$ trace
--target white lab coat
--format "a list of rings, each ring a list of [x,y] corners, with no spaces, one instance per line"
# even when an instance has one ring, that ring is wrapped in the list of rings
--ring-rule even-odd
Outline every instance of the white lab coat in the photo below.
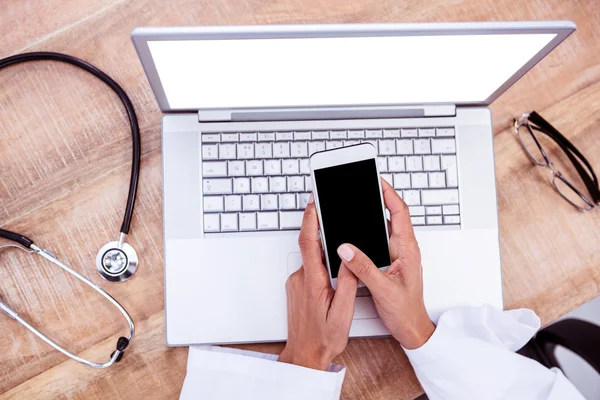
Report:
[[[514,353],[526,343],[539,329],[540,321],[533,311],[525,309],[506,311],[500,311],[489,307],[456,309],[445,312],[438,321],[437,328],[428,342],[418,349],[405,351],[423,388],[431,400],[505,399],[550,400],[585,400],[558,368],[550,370],[532,360]],[[328,372],[320,371],[277,362],[277,356],[226,348],[205,346],[207,347],[190,347],[187,373],[181,393],[182,400],[199,399],[223,400],[228,399],[293,400],[297,399],[328,400],[339,399],[346,368],[332,365]]]

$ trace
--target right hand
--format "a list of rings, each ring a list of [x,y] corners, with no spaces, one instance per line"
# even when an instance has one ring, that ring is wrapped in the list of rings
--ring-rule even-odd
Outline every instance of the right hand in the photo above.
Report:
[[[363,252],[351,244],[342,244],[338,249],[338,254],[347,268],[355,274],[369,289],[372,295],[376,309],[383,323],[393,336],[405,349],[416,349],[425,344],[436,328],[429,318],[424,305],[422,272],[420,251],[411,222],[408,207],[396,192],[386,181],[382,179],[382,185],[385,204],[391,214],[390,233],[390,254],[392,263],[386,272],[381,272]]]

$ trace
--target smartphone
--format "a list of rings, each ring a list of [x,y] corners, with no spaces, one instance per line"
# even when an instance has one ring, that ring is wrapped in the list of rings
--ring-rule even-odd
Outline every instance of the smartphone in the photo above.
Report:
[[[321,239],[332,286],[335,290],[341,261],[336,249],[343,243],[353,244],[365,253],[378,268],[385,271],[391,263],[389,249],[388,228],[380,178],[377,165],[377,155],[374,146],[369,143],[356,145],[318,152],[310,157],[310,166],[313,183],[313,192],[319,220]]]

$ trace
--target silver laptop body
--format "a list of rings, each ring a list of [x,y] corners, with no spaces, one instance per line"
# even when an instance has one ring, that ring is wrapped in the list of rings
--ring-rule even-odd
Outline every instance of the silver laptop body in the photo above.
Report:
[[[287,338],[285,281],[301,264],[297,239],[303,208],[312,189],[308,177],[308,157],[315,151],[368,141],[377,147],[379,171],[408,203],[422,254],[426,306],[433,320],[449,307],[490,305],[503,308],[491,114],[488,106],[572,32],[576,26],[568,21],[542,22],[386,24],[136,28],[132,33],[132,39],[164,117],[162,123],[164,204],[166,341],[170,345],[283,341]],[[367,293],[362,291],[356,301],[351,337],[388,335]]]

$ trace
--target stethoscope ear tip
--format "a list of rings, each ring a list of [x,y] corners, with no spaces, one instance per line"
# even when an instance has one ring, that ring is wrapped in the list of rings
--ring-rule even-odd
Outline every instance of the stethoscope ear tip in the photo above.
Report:
[[[128,280],[134,274],[137,269],[138,263],[138,257],[136,252],[130,244],[123,242],[124,236],[122,235],[121,240],[110,242],[103,246],[99,251],[96,258],[96,262],[97,270],[102,277],[107,280],[113,282],[120,282]]]

